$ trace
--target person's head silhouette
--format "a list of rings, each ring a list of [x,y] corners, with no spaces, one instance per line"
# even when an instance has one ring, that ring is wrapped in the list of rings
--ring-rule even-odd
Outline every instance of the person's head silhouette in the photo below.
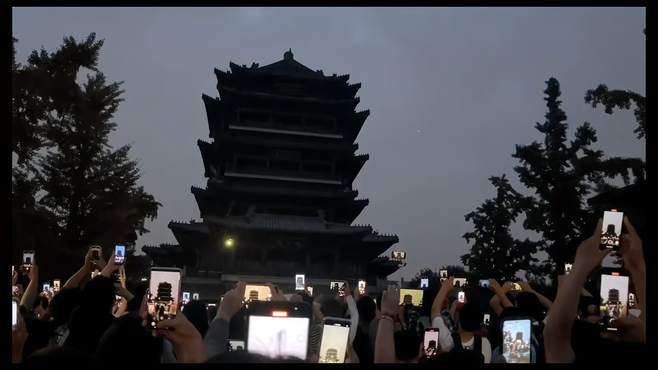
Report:
[[[607,224],[606,234],[616,234],[616,229],[614,224],[609,224],[608,226]]]

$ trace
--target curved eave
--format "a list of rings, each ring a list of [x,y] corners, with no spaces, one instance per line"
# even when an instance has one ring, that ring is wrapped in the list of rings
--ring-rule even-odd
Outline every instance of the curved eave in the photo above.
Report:
[[[366,120],[370,114],[370,110],[365,110],[363,111],[355,112],[352,117],[345,125],[344,130],[346,138],[350,141],[354,141],[360,132]]]
[[[361,87],[361,83],[357,83],[355,84],[351,84],[346,87],[347,96],[351,98],[354,98],[356,94],[360,89]]]
[[[361,154],[354,157],[352,164],[348,170],[348,179],[352,182],[361,170],[369,158],[369,154]]]
[[[245,91],[223,85],[218,85],[220,96],[230,95],[251,98],[289,103],[296,103],[311,104],[329,106],[343,106],[350,107],[351,110],[354,110],[360,101],[359,97],[348,99],[329,99],[310,97],[303,97],[277,94],[265,92],[249,91]]]
[[[369,252],[372,250],[373,256],[379,255],[385,251],[393,245],[399,242],[397,235],[387,235],[373,234],[369,234],[362,239],[362,242],[366,245]]]
[[[386,258],[384,259],[380,257],[372,260],[368,263],[368,270],[375,275],[380,277],[384,277],[389,275],[397,271],[401,267],[399,263],[390,260]]]
[[[322,151],[335,152],[349,154],[354,153],[358,148],[358,144],[339,142],[322,143],[309,141],[303,141],[288,139],[265,137],[254,137],[237,134],[225,135],[218,139],[221,144],[228,144],[233,143],[239,145],[251,145],[272,147],[296,149],[304,149],[316,151]]]
[[[371,226],[352,226],[328,223],[319,225],[315,224],[276,222],[277,223],[260,222],[259,220],[253,221],[246,217],[222,217],[210,216],[204,219],[204,220],[213,226],[217,225],[221,228],[235,230],[242,230],[254,232],[279,232],[288,234],[339,235],[349,236],[352,235],[362,235],[372,232]]]
[[[343,222],[352,223],[369,203],[369,199],[356,199],[350,203],[343,212],[340,213],[339,218],[342,218]]]
[[[213,161],[214,153],[214,149],[212,144],[199,139],[197,142],[201,153],[204,167],[204,176],[208,178],[214,177],[213,171],[211,170],[211,166]]]
[[[302,190],[295,190],[272,188],[265,186],[234,186],[222,183],[221,181],[214,178],[210,178],[207,183],[208,189],[202,191],[211,191],[217,194],[227,194],[229,197],[234,194],[239,194],[258,195],[278,197],[295,197],[328,199],[329,200],[353,199],[358,195],[358,191],[354,190],[344,191],[324,191]]]
[[[221,196],[224,194],[192,186],[191,191],[195,198],[201,217],[204,218],[209,215],[221,215],[226,214],[230,203],[232,199],[228,197]]]
[[[228,66],[233,74],[238,75],[270,76],[282,76],[297,80],[321,80],[328,81],[347,82],[349,79],[349,74],[345,75],[336,75],[326,76],[320,71],[313,72],[310,68],[311,73],[302,75],[296,74],[268,73],[267,68],[278,62],[260,67],[256,64],[256,68],[242,66],[230,61]]]
[[[221,116],[222,103],[219,99],[211,97],[205,94],[202,94],[202,98],[206,111],[208,123],[209,133],[209,137],[215,137],[215,132],[217,126],[221,125],[222,114]]]
[[[191,223],[178,222],[174,221],[170,221],[168,224],[168,228],[175,232],[174,233],[178,232],[183,233],[198,234],[207,235],[209,231],[207,225],[201,222]]]

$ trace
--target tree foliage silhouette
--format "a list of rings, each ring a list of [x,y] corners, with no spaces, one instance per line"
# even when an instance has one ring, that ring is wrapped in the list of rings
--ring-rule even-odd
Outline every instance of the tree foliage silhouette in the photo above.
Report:
[[[31,53],[25,66],[15,63],[15,49],[12,69],[13,89],[12,125],[16,130],[12,142],[17,162],[13,169],[12,193],[15,209],[39,209],[53,219],[56,235],[66,247],[76,250],[93,243],[109,246],[119,242],[127,244],[131,252],[138,234],[149,232],[144,226],[146,219],[155,219],[160,204],[138,184],[140,176],[137,162],[129,158],[129,145],[114,149],[109,145],[109,135],[118,127],[113,119],[121,101],[120,82],[107,82],[105,76],[97,68],[99,52],[104,42],[91,33],[82,43],[71,37],[66,37],[59,49],[51,53],[43,49]],[[82,67],[90,71],[83,84],[77,82]]]
[[[536,123],[535,127],[543,135],[543,143],[535,142],[528,145],[517,145],[513,157],[519,160],[520,164],[514,168],[522,184],[533,192],[531,204],[526,211],[525,228],[540,233],[542,237],[542,242],[550,259],[540,267],[545,272],[554,273],[556,266],[572,259],[579,243],[590,234],[597,218],[585,204],[585,199],[593,193],[610,186],[605,180],[621,176],[625,183],[629,183],[631,176],[641,179],[644,175],[644,165],[641,160],[629,158],[604,158],[603,151],[591,149],[591,145],[597,141],[596,132],[586,121],[576,129],[574,139],[568,142],[567,137],[567,115],[560,107],[560,86],[557,79],[551,78],[546,82],[545,99],[548,110],[543,123]]]
[[[468,244],[472,242],[469,253],[461,256],[462,263],[469,268],[469,272],[483,278],[494,278],[500,281],[511,281],[519,270],[529,271],[534,269],[534,263],[538,261],[534,256],[541,244],[527,239],[521,241],[514,238],[510,230],[512,223],[532,205],[532,199],[522,195],[513,189],[505,175],[498,177],[490,177],[489,180],[496,189],[496,194],[494,198],[485,200],[476,210],[465,215],[465,220],[473,223],[474,230],[463,235]]]

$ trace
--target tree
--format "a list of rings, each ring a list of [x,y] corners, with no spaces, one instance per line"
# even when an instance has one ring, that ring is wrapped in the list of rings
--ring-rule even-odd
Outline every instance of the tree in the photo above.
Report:
[[[567,116],[560,106],[560,87],[557,79],[551,78],[546,82],[545,99],[548,108],[544,123],[536,123],[536,128],[544,137],[543,143],[534,142],[529,145],[517,145],[513,157],[520,161],[520,165],[515,168],[521,182],[533,192],[531,205],[526,212],[526,218],[523,225],[526,229],[536,231],[542,235],[544,248],[550,259],[541,267],[546,271],[555,272],[555,266],[571,260],[579,243],[591,234],[596,218],[583,202],[592,192],[609,186],[605,180],[621,175],[625,183],[630,181],[629,171],[636,179],[644,176],[644,166],[641,160],[624,158],[604,158],[602,151],[591,149],[591,145],[597,141],[596,132],[587,122],[578,127],[575,133],[575,139],[567,144]]]
[[[15,64],[14,76],[22,83],[14,91],[13,101],[18,102],[13,115],[13,126],[31,128],[32,135],[15,137],[14,151],[20,159],[14,169],[12,195],[21,201],[14,209],[32,207],[49,215],[52,220],[56,240],[50,240],[47,245],[57,244],[82,255],[89,244],[99,244],[105,247],[107,255],[115,243],[125,243],[132,255],[137,234],[148,232],[144,225],[146,220],[155,218],[160,204],[138,184],[140,176],[137,162],[129,158],[130,146],[123,146],[115,150],[109,144],[109,135],[117,128],[113,119],[121,100],[120,82],[107,82],[104,75],[95,68],[102,41],[96,41],[93,33],[81,44],[71,37],[65,38],[62,46],[54,54],[43,50],[31,54],[25,67]],[[82,86],[75,80],[81,67],[88,68],[91,72]]]
[[[595,109],[599,103],[605,107],[606,114],[612,114],[615,108],[626,110],[630,109],[634,105],[634,113],[637,126],[634,131],[638,135],[638,139],[645,137],[646,131],[646,120],[645,97],[639,93],[629,90],[609,90],[605,84],[600,84],[597,88],[588,90],[585,96],[585,102],[592,105]],[[646,29],[642,32],[646,34]]]
[[[606,85],[601,84],[595,89],[591,89],[586,92],[585,102],[592,105],[595,109],[600,104],[604,106],[606,114],[613,114],[614,108],[626,110],[630,109],[634,105],[634,113],[637,125],[634,131],[638,135],[638,139],[643,138],[646,132],[646,120],[645,97],[637,93],[630,90],[609,90]]]
[[[488,199],[474,211],[465,215],[465,220],[473,222],[474,230],[463,235],[468,243],[473,243],[468,254],[461,256],[461,261],[469,268],[469,272],[483,278],[494,278],[499,281],[511,281],[519,270],[524,270],[528,271],[533,269],[533,263],[538,261],[533,256],[540,246],[540,242],[533,242],[528,239],[521,241],[516,239],[511,235],[510,226],[532,203],[532,199],[524,196],[514,190],[506,177],[502,175],[501,177],[490,177],[489,180],[496,189],[496,196],[492,199]]]

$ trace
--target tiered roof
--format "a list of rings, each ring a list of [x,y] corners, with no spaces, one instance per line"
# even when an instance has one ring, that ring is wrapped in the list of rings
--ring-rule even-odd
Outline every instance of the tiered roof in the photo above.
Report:
[[[350,225],[368,204],[368,199],[356,199],[358,192],[352,189],[352,183],[369,158],[369,154],[355,154],[359,146],[354,142],[370,112],[354,111],[360,100],[356,95],[362,84],[348,84],[349,75],[326,75],[320,70],[314,71],[295,60],[290,49],[280,61],[262,67],[255,63],[248,67],[230,62],[230,71],[215,70],[218,91],[221,99],[203,95],[208,121],[210,142],[199,140],[198,144],[204,166],[204,175],[209,179],[206,188],[191,187],[204,222],[187,223],[170,222],[169,226],[182,247],[193,246],[208,238],[214,228],[276,233],[298,233],[356,239],[366,249],[357,252],[377,256],[399,240],[396,235],[379,235],[368,225]],[[333,158],[331,173],[292,171],[259,167],[240,167],[227,164],[235,153],[249,156],[264,149],[279,151],[299,151],[310,156]],[[316,217],[275,215],[259,212],[246,215],[228,215],[236,199],[251,204],[265,203],[314,208],[325,210]],[[145,250],[157,254],[165,251],[149,246]],[[177,253],[177,249],[166,245],[165,249]],[[378,260],[373,266],[389,266]]]

